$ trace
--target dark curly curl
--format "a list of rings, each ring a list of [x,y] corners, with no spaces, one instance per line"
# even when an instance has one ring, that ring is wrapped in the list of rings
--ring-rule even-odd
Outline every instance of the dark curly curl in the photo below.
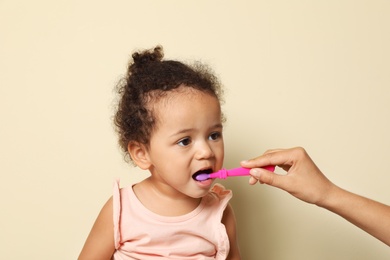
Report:
[[[118,107],[114,118],[114,122],[119,136],[119,144],[124,153],[131,160],[127,150],[128,144],[133,141],[141,143],[148,146],[150,142],[151,134],[155,127],[156,123],[156,118],[152,110],[151,104],[162,96],[166,95],[170,91],[176,89],[180,86],[184,86],[204,92],[216,97],[222,103],[222,87],[218,79],[212,72],[210,68],[203,64],[198,62],[190,65],[174,60],[163,60],[163,50],[161,46],[158,46],[153,49],[140,52],[135,52],[132,56],[133,60],[129,63],[126,76],[119,82],[116,89],[119,97]]]

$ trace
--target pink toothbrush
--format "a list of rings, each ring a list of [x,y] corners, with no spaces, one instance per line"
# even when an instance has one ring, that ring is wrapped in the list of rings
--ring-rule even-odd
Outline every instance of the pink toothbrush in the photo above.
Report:
[[[239,168],[229,169],[231,170],[222,169],[214,173],[209,174],[207,173],[203,173],[199,174],[194,178],[198,181],[204,181],[204,180],[216,178],[225,179],[228,177],[237,176],[246,176],[250,175],[249,172],[252,169],[248,168],[244,168],[240,167]],[[273,171],[275,170],[275,166],[271,165],[269,166],[261,167],[269,171]]]

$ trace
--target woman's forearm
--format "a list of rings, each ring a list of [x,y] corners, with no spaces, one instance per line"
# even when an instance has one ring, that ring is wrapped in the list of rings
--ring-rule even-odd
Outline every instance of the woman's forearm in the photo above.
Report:
[[[339,215],[358,227],[390,246],[390,206],[381,203],[364,197],[345,190],[339,187],[334,186],[324,200],[316,204]]]

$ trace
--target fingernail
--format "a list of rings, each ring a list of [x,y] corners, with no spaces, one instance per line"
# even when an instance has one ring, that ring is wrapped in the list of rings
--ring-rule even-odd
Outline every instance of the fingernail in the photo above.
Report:
[[[260,177],[260,172],[256,169],[252,169],[251,172],[252,176],[259,177]]]

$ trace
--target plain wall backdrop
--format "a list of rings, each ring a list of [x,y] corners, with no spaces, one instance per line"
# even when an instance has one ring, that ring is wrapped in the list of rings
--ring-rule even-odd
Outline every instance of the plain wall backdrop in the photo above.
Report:
[[[194,1],[140,1],[0,0],[0,160],[1,182],[0,259],[76,259],[100,209],[111,194],[113,179],[120,178],[123,186],[139,181],[149,175],[125,163],[119,150],[111,119],[115,102],[114,87],[125,71],[131,52],[161,44],[164,48],[166,58],[187,61],[199,60],[209,64],[224,83],[226,103],[223,108],[228,120],[225,127],[226,158],[224,167],[238,167],[240,161],[259,155],[268,149],[303,146],[322,170],[332,181],[346,189],[388,204],[390,200],[390,176],[387,166],[390,160],[390,1],[305,1],[301,0],[247,1],[198,0]],[[232,202],[237,217],[240,243],[243,259],[292,260],[344,260],[389,259],[390,248],[340,217],[315,206],[303,203],[283,191],[264,185],[249,186],[247,176],[220,182],[235,192]]]

